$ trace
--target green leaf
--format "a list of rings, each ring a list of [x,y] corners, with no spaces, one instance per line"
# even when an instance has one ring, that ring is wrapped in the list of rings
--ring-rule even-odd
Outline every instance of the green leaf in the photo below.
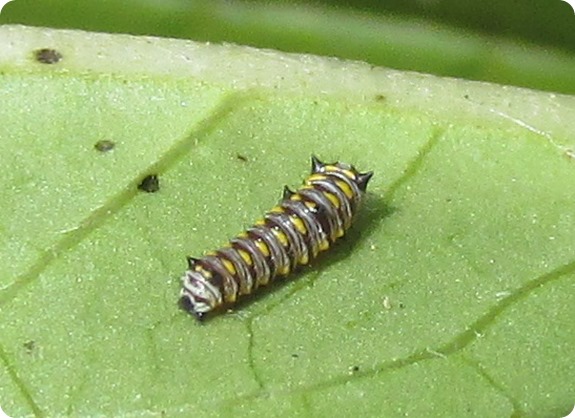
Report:
[[[0,405],[9,415],[200,416],[559,416],[568,414],[575,400],[575,328],[572,312],[575,299],[575,160],[575,97],[395,71],[349,62],[227,45],[207,45],[184,41],[5,26],[0,27],[0,159],[4,185],[0,202]],[[185,257],[214,248],[251,223],[278,200],[284,183],[295,187],[307,173],[311,153],[325,160],[342,160],[375,172],[365,205],[347,238],[307,269],[233,311],[201,325],[176,306]],[[137,187],[150,174],[158,175],[160,190],[147,194]],[[40,49],[54,49],[62,60],[49,64],[37,61]],[[103,152],[101,140],[116,145]]]
[[[569,5],[559,0],[523,0],[520,7],[514,2],[463,0],[424,1],[420,0],[376,0],[378,13],[364,10],[371,0],[284,0],[280,2],[208,0],[165,1],[151,0],[103,1],[99,0],[17,0],[9,3],[0,15],[0,23],[17,23],[30,25],[182,38],[215,42],[231,42],[263,48],[272,48],[287,52],[303,52],[364,61],[397,69],[411,70],[447,76],[502,83],[575,95],[575,67],[573,17]]]

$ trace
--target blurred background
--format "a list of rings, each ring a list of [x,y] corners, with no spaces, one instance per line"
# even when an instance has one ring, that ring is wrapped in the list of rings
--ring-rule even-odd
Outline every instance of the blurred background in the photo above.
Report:
[[[0,24],[17,23],[29,25],[181,38],[203,41],[236,43],[291,52],[303,52],[359,60],[382,66],[476,80],[483,80],[575,95],[575,14],[569,3],[559,0],[359,0],[352,1],[300,0],[257,1],[248,0],[15,0],[6,5],[0,15]]]

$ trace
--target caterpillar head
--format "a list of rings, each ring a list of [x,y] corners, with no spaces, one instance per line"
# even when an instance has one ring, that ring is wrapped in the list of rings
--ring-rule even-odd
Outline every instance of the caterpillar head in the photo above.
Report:
[[[180,305],[186,310],[194,315],[199,321],[208,312],[222,304],[222,295],[218,288],[208,281],[201,272],[193,270],[187,270],[182,278],[183,285],[180,296]]]

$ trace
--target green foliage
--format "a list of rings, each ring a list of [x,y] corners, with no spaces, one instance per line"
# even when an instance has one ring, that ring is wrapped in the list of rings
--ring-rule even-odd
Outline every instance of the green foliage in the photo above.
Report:
[[[575,162],[572,156],[575,98],[493,85],[396,72],[353,63],[231,46],[210,46],[178,41],[6,27],[0,28],[0,162],[5,177],[0,208],[0,406],[10,415],[63,416],[351,416],[562,416],[572,408],[575,397],[575,328],[572,317],[575,294]],[[295,187],[308,170],[311,153],[325,160],[342,160],[375,172],[365,205],[347,239],[292,280],[280,284],[235,310],[201,325],[175,306],[187,254],[200,255],[242,230],[276,202],[285,183]],[[33,50],[55,47],[63,56],[56,64],[35,63]],[[137,185],[149,174],[158,174],[161,188],[156,194],[139,191]],[[99,141],[113,141],[114,148],[105,152],[94,148]]]

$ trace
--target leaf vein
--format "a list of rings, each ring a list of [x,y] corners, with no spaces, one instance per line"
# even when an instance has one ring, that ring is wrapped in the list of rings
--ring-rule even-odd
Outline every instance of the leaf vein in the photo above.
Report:
[[[15,367],[10,361],[4,348],[0,343],[0,359],[4,365],[7,372],[11,379],[15,385],[20,391],[22,395],[31,409],[35,417],[41,417],[45,416],[45,415],[38,405],[33,396],[32,393],[21,378],[19,377]]]

